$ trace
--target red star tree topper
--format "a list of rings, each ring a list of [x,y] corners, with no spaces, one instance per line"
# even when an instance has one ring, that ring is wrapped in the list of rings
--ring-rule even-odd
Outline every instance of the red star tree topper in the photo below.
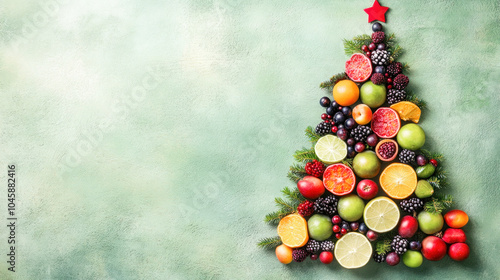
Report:
[[[369,15],[368,22],[372,22],[373,21],[378,20],[382,22],[386,22],[385,18],[385,14],[389,8],[390,7],[387,7],[381,6],[378,0],[375,0],[375,1],[372,7],[364,9],[365,12]]]

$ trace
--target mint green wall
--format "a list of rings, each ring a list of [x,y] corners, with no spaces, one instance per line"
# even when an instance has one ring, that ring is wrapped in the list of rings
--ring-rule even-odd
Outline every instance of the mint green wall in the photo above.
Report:
[[[469,213],[471,219],[466,229],[472,250],[470,259],[463,263],[426,261],[419,270],[371,263],[363,269],[348,271],[335,264],[328,266],[310,262],[285,266],[277,262],[273,252],[262,251],[254,245],[259,238],[275,235],[275,228],[262,223],[263,216],[274,209],[273,199],[283,186],[293,186],[285,178],[294,150],[307,144],[302,132],[306,126],[316,124],[322,111],[317,102],[324,92],[318,88],[319,83],[344,69],[343,39],[371,31],[364,11],[373,1],[253,1],[229,0],[185,1],[107,1],[19,0],[0,3],[0,160],[3,166],[14,162],[18,167],[18,265],[15,279],[272,279],[284,278],[335,279],[365,278],[392,279],[438,278],[489,279],[498,278],[499,189],[499,153],[500,9],[498,1],[400,1],[382,0],[381,5],[389,6],[387,30],[397,34],[406,52],[401,60],[411,63],[410,86],[429,104],[421,123],[427,134],[429,147],[446,155],[455,205]],[[0,279],[11,279],[4,258],[0,257]],[[5,190],[1,191],[0,218],[6,221]],[[5,227],[0,233],[0,252],[7,250]]]

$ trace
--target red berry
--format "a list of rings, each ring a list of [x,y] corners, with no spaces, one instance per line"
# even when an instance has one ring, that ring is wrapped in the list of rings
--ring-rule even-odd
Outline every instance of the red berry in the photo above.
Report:
[[[326,123],[329,123],[331,121],[327,119],[323,121]]]
[[[363,45],[361,49],[362,49],[363,52],[368,52],[369,48],[367,47],[369,46]]]
[[[336,133],[338,131],[338,127],[337,126],[333,126],[331,130],[332,130],[333,133]]]
[[[392,85],[387,85],[388,90],[389,89],[392,89]]]
[[[372,51],[376,49],[376,44],[372,42],[373,43],[370,43],[368,47],[370,51],[371,49]]]
[[[323,120],[326,120],[328,116],[326,113],[324,113],[321,115],[321,119]]]
[[[387,78],[387,83],[392,83],[392,79],[391,78]]]
[[[433,159],[432,158],[429,162],[435,167],[437,167],[438,163],[437,160]]]
[[[327,115],[328,120],[329,119],[330,119],[334,118],[330,115]]]
[[[333,261],[334,257],[332,252],[326,251],[322,251],[319,257],[319,258],[322,263],[327,264],[331,263]]]
[[[339,239],[343,236],[339,233],[336,233],[335,237],[338,239]]]
[[[314,203],[310,201],[307,200],[303,202],[299,204],[299,205],[297,208],[298,213],[302,216],[304,217],[311,216],[314,212]]]
[[[325,168],[324,164],[316,160],[311,161],[313,162],[308,162],[305,167],[305,170],[307,174],[314,176],[318,178],[321,178],[325,170]],[[328,120],[325,120],[325,122],[328,122]]]
[[[339,233],[341,229],[340,228],[338,225],[334,225],[333,228],[333,232],[338,233]]]
[[[345,235],[347,232],[348,231],[344,228],[342,228],[340,232],[342,235]]]
[[[368,57],[371,57],[371,52],[366,52],[366,56]]]
[[[387,73],[384,74],[385,77],[389,77],[389,74]]]
[[[333,215],[332,222],[332,223],[337,225],[338,224],[342,222],[340,221],[342,221],[340,216],[339,215],[335,215],[334,217]]]

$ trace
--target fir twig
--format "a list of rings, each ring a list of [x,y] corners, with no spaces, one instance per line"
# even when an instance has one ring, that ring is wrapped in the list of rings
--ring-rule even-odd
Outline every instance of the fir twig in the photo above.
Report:
[[[391,54],[390,59],[392,61],[396,60],[403,52],[403,48],[398,45],[395,45],[393,49],[389,50]]]
[[[310,142],[314,143],[318,141],[321,136],[315,132],[314,128],[310,126],[308,126],[305,131],[306,136],[308,137]]]
[[[416,96],[416,95],[409,91],[408,91],[406,95],[406,101],[412,102],[413,103],[419,107],[421,109],[427,108],[426,107],[426,102],[420,98]]]
[[[347,158],[341,161],[343,162],[340,162],[346,165],[352,169],[353,169],[353,158]]]
[[[320,88],[331,90],[332,90],[335,84],[342,80],[348,79],[348,77],[346,73],[344,72],[333,75],[328,81],[326,81],[320,84]]]
[[[297,206],[294,202],[287,201],[280,197],[276,197],[275,200],[276,205],[281,208],[282,211],[288,211],[288,213],[291,213],[295,211]]]
[[[287,176],[291,181],[296,183],[298,181],[308,174],[306,173],[305,169],[305,167],[304,165],[294,164],[290,167],[290,169],[287,175]]]
[[[428,202],[426,202],[424,206],[424,210],[431,213],[440,213],[445,210],[452,206],[453,202],[453,197],[450,195],[435,195],[435,196],[431,198]]]
[[[396,43],[396,37],[395,33],[390,33],[392,34],[386,35],[385,39],[386,47],[387,50],[392,50]]]
[[[402,71],[405,72],[410,71],[410,67],[408,63],[404,62],[403,64],[402,62]]]
[[[444,160],[444,155],[441,153],[430,152],[430,151],[425,149],[421,149],[420,151],[423,155],[429,159],[434,159],[439,162],[437,163],[442,163]]]
[[[294,173],[289,171],[287,175],[287,178],[293,182],[296,183],[304,177],[298,175]]]
[[[282,192],[287,198],[296,203],[299,204],[305,200],[305,198],[301,195],[300,191],[296,188],[294,190],[290,190],[288,187],[284,187],[286,188],[282,189]]]
[[[264,221],[265,222],[272,225],[278,225],[281,219],[286,216],[292,213],[292,212],[287,211],[283,210],[279,210],[270,213],[265,216]]]
[[[371,42],[371,36],[366,34],[362,34],[364,35],[359,35],[350,40],[343,39],[344,44],[344,48],[345,54],[350,56],[351,55],[355,53],[359,53],[362,52],[361,47],[364,45],[369,45]]]
[[[276,237],[262,238],[257,244],[257,246],[264,249],[273,249],[278,246],[282,244],[281,238],[278,236],[274,236]]]
[[[309,161],[315,160],[319,160],[319,158],[317,157],[313,148],[308,149],[306,148],[302,148],[301,150],[297,150],[293,156],[298,162],[302,162],[305,163]]]
[[[389,239],[384,239],[386,240],[378,241],[376,244],[376,253],[380,255],[384,255],[388,253],[391,249],[391,240]]]

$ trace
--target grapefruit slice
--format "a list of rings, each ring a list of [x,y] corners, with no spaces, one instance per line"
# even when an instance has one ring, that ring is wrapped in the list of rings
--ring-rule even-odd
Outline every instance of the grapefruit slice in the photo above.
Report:
[[[421,109],[415,104],[411,102],[407,101],[402,101],[397,103],[390,106],[390,107],[398,112],[401,119],[405,121],[409,120],[415,123],[418,123],[420,118],[421,113]]]
[[[323,175],[323,183],[326,189],[332,193],[336,195],[341,196],[346,195],[350,193],[354,190],[356,182],[356,178],[354,174],[353,170],[346,165],[339,163],[338,164],[334,164],[327,167]]]
[[[291,214],[281,219],[277,228],[278,234],[282,241],[282,243],[291,248],[297,248],[306,245],[307,241],[309,240],[307,222],[303,217],[298,214]]]
[[[409,165],[401,163],[392,163],[384,169],[380,176],[379,180],[381,188],[383,189],[388,196],[394,199],[404,199],[408,197],[415,191],[417,184],[417,176],[415,170]]]
[[[401,126],[400,118],[397,112],[393,109],[386,107],[381,107],[374,112],[372,117],[371,128],[376,135],[381,138],[392,138],[396,136]]]
[[[371,75],[373,70],[372,65],[370,59],[366,56],[360,53],[354,53],[350,58],[350,59],[346,61],[345,66],[345,71],[348,76],[352,81],[357,82],[363,82],[369,79]]]

